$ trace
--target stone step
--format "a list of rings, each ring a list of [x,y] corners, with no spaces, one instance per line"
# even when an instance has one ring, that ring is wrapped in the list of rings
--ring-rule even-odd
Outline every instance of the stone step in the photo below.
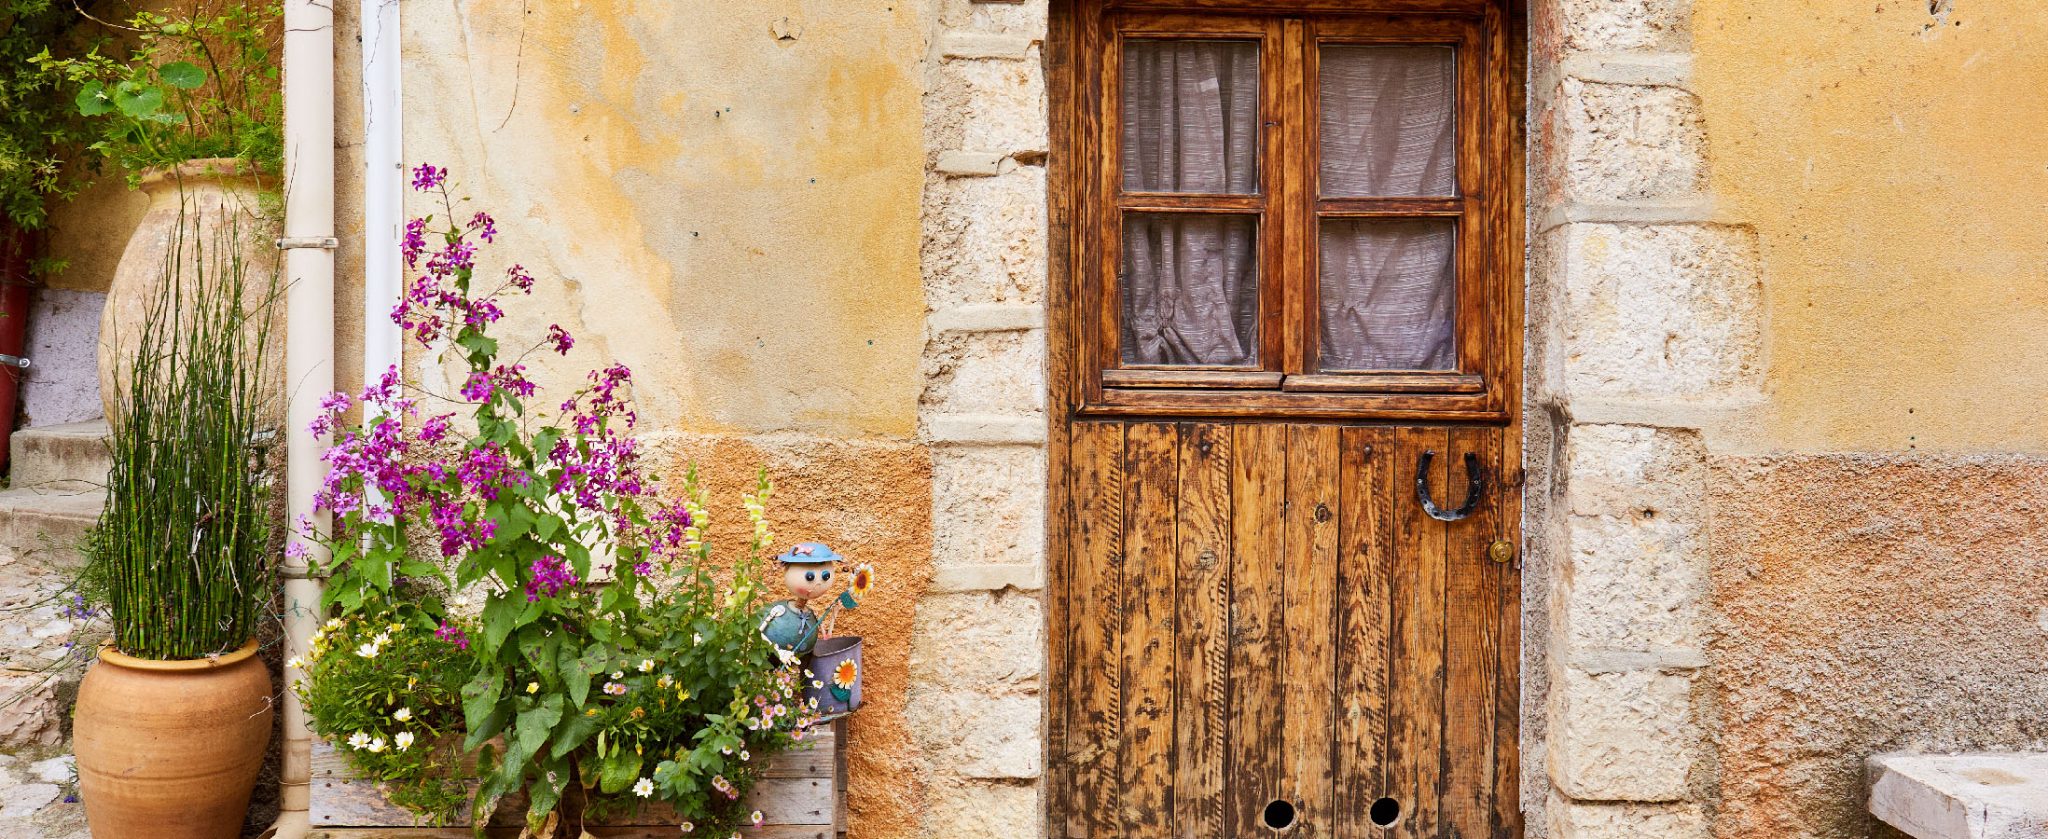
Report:
[[[82,562],[81,540],[97,520],[105,500],[105,493],[98,489],[59,489],[26,487],[0,491],[0,548],[20,559],[33,560],[73,569]]]
[[[16,430],[12,436],[10,446],[10,486],[19,489],[95,489],[103,487],[111,464],[106,442],[109,427],[104,419]]]

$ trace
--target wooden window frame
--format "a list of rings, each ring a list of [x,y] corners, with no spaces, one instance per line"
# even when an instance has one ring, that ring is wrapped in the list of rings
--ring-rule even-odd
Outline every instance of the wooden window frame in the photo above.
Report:
[[[1111,0],[1099,13],[1079,15],[1075,33],[1071,189],[1074,225],[1068,338],[1076,413],[1085,416],[1252,417],[1469,421],[1507,421],[1521,355],[1519,153],[1513,139],[1519,111],[1504,15],[1485,0]],[[1457,46],[1457,195],[1444,198],[1319,198],[1315,188],[1319,98],[1316,86],[1321,45],[1346,43],[1431,43]],[[1259,359],[1257,367],[1126,367],[1121,363],[1117,277],[1126,212],[1227,212],[1259,215]],[[1260,193],[1253,196],[1121,192],[1121,58],[1127,37],[1260,42]],[[1456,218],[1455,370],[1320,372],[1316,366],[1318,269],[1317,224],[1329,217]]]

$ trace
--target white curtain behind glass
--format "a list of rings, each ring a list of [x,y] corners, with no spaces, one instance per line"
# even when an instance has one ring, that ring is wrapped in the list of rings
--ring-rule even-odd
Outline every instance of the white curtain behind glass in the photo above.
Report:
[[[1449,47],[1419,46],[1325,46],[1320,53],[1321,196],[1327,197],[1385,197],[1446,196],[1455,194],[1455,87],[1454,50]]]
[[[1123,54],[1122,114],[1122,159],[1124,190],[1136,192],[1230,193],[1249,194],[1257,191],[1259,58],[1256,42],[1133,40],[1126,42]]]
[[[1320,190],[1323,197],[1403,197],[1456,195],[1454,49],[1431,46],[1328,46],[1320,51]],[[1327,219],[1319,230],[1320,278],[1320,369],[1325,370],[1441,370],[1454,368],[1455,224],[1448,220],[1379,221]]]
[[[1454,299],[1454,223],[1448,220],[1377,221],[1346,219],[1324,220],[1319,238],[1321,274],[1321,366],[1323,370],[1439,370],[1455,368],[1452,318]]]
[[[1161,214],[1133,213],[1124,217],[1121,350],[1125,365],[1245,365],[1257,362],[1256,221],[1247,215]]]
[[[1123,53],[1122,116],[1123,189],[1132,192],[1251,194],[1258,190],[1259,84],[1258,45],[1252,41],[1127,40]],[[1121,357],[1126,365],[1235,366],[1257,364],[1257,222],[1248,215],[1180,214],[1132,214],[1125,216],[1119,282],[1122,296]]]

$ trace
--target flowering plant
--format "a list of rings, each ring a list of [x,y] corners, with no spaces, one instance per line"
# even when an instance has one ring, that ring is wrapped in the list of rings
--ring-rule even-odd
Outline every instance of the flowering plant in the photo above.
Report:
[[[387,795],[394,803],[441,820],[460,814],[469,796],[460,771],[464,762],[460,746],[463,724],[459,690],[474,662],[460,649],[451,649],[447,635],[415,615],[366,611],[330,620],[314,633],[306,661],[292,660],[287,665],[308,670],[310,676],[297,690],[306,707],[316,710],[313,727],[317,733],[345,750],[360,773],[382,780]]]
[[[528,405],[538,392],[519,359],[543,348],[567,355],[575,342],[559,325],[509,363],[491,332],[507,296],[531,292],[533,277],[517,264],[494,280],[479,281],[477,245],[495,242],[495,222],[481,211],[459,221],[444,170],[425,164],[414,170],[414,189],[438,196],[447,216],[412,219],[406,227],[402,254],[421,273],[391,315],[417,342],[458,358],[466,372],[457,396],[436,396],[405,385],[395,367],[361,393],[367,419],[359,426],[341,426],[352,399],[332,394],[312,432],[339,436],[325,456],[330,471],[314,502],[336,518],[325,605],[376,626],[428,629],[463,674],[459,691],[464,751],[476,751],[481,779],[469,816],[479,824],[499,797],[525,789],[529,833],[548,835],[567,792],[595,815],[653,800],[670,805],[690,831],[725,831],[743,821],[740,800],[772,752],[801,737],[812,716],[801,699],[801,675],[754,628],[762,591],[759,569],[772,537],[763,508],[773,489],[764,475],[745,503],[753,527],[747,555],[726,574],[714,571],[704,534],[705,496],[692,471],[674,497],[658,495],[659,480],[641,469],[628,369],[617,365],[593,372],[551,419]],[[363,721],[322,698],[354,673],[402,668],[380,646],[326,650],[310,669],[309,710],[327,735],[354,737]],[[399,781],[407,770],[376,749],[372,740],[338,747],[357,770]],[[462,594],[447,602],[421,591],[480,592],[481,609],[465,615]],[[466,408],[466,422],[426,408],[435,401]],[[349,668],[322,662],[333,656],[355,656]],[[414,534],[429,534],[430,547],[413,545]]]

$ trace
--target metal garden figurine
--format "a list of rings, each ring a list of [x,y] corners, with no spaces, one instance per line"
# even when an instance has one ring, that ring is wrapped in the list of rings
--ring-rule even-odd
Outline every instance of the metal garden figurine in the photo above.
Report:
[[[838,609],[858,606],[852,586],[826,605],[822,613],[814,613],[810,607],[811,602],[822,598],[833,588],[836,568],[843,557],[822,543],[804,541],[776,558],[784,570],[784,583],[792,598],[770,604],[764,611],[761,626],[762,635],[779,648],[798,655],[810,653],[830,620]]]

